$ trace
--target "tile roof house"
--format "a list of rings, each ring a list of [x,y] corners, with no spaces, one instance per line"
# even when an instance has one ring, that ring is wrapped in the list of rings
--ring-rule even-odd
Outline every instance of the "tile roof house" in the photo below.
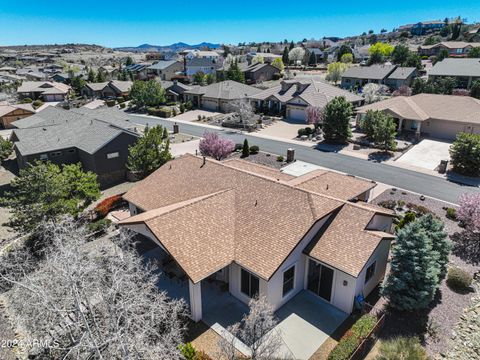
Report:
[[[60,101],[64,101],[70,92],[72,91],[70,86],[65,84],[51,81],[25,81],[17,88],[17,93],[23,98],[30,98],[33,100],[37,99],[41,99],[46,102]]]
[[[345,199],[367,193],[377,184],[371,182],[335,173],[321,171],[308,177],[306,181],[300,177],[282,176],[280,171],[237,160],[222,163],[189,155],[185,155],[165,165],[128,191],[123,197],[129,202],[131,216],[118,224],[148,238],[168,253],[189,280],[191,316],[196,322],[202,318],[201,282],[211,278],[225,281],[231,295],[246,303],[257,294],[264,295],[276,310],[302,290],[307,289],[348,314],[353,311],[354,297],[359,294],[367,295],[384,277],[391,239],[392,212],[363,202],[353,203]]]
[[[324,82],[311,80],[283,80],[280,85],[269,88],[249,97],[254,102],[257,109],[266,112],[284,115],[291,120],[306,122],[306,114],[305,110],[309,105],[322,108],[335,97],[339,96],[343,96],[351,103],[357,105],[361,104],[363,98],[355,94]]]
[[[136,126],[124,112],[110,108],[101,108],[93,110],[86,108],[66,110],[54,107],[49,107],[32,116],[17,121],[12,124],[17,128],[13,130],[11,138],[13,142],[19,168],[24,168],[29,163],[39,160],[48,160],[57,164],[81,163],[84,170],[95,172],[102,186],[114,183],[124,179],[126,174],[125,166],[128,155],[128,146],[134,144],[139,136]]]
[[[476,80],[480,80],[480,59],[476,58],[447,58],[436,63],[428,73],[428,77],[434,79],[438,77],[454,77],[457,81],[457,85],[462,88],[470,88],[471,84]]]
[[[369,66],[353,66],[348,69],[342,74],[341,87],[345,89],[360,88],[369,83],[383,84],[395,89],[403,85],[410,85],[412,81],[418,74],[415,68],[405,67],[400,67],[396,65],[373,65]]]
[[[230,103],[235,100],[249,98],[255,94],[259,93],[261,90],[257,88],[231,80],[219,82],[204,86],[200,86],[194,87],[184,93],[187,99],[188,100],[192,101],[193,105],[197,107],[213,111],[219,111],[228,112]]]
[[[444,139],[455,139],[456,135],[461,132],[480,134],[480,100],[466,96],[459,96],[432,94],[425,94],[421,93],[410,97],[399,96],[357,108],[357,123],[368,110],[376,110],[383,111],[392,115],[397,123],[399,131],[404,130],[416,132],[417,136],[421,134]]]
[[[191,78],[198,72],[202,72],[205,74],[215,74],[217,69],[222,65],[216,61],[209,58],[198,57],[194,57],[186,62],[186,75]]]

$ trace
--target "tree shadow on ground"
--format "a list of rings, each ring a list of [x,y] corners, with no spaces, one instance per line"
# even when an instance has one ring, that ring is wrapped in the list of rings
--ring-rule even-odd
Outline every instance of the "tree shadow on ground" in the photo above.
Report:
[[[324,152],[332,152],[337,153],[341,151],[343,149],[349,145],[347,144],[341,144],[327,143],[324,141],[320,142],[313,148],[315,149]]]
[[[390,160],[393,156],[393,154],[389,152],[379,151],[371,153],[368,156],[368,160],[371,161],[379,163]]]
[[[453,246],[452,253],[457,256],[464,261],[473,265],[477,265],[480,264],[480,234],[471,233],[470,235],[467,231],[457,232],[450,237],[453,241]]]

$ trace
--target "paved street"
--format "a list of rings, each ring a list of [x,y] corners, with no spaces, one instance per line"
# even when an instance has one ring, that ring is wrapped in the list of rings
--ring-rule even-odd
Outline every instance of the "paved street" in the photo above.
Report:
[[[280,154],[285,156],[288,148],[295,148],[296,159],[312,163],[324,167],[388,184],[393,186],[450,202],[457,203],[458,198],[462,193],[480,191],[478,188],[453,183],[441,178],[385,164],[369,161],[333,152],[326,152],[300,145],[296,145],[288,142],[243,134],[227,129],[220,129],[206,128],[199,125],[180,123],[180,132],[196,136],[202,136],[205,130],[219,132],[222,136],[230,138],[237,143],[242,143],[244,138],[248,139],[250,145],[258,145],[262,151],[269,152],[273,154]],[[134,116],[139,124],[162,125],[172,130],[174,121],[170,120],[143,116]]]

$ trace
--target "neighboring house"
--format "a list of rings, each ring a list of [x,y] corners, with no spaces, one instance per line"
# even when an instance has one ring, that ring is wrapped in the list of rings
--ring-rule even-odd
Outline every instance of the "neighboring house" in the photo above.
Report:
[[[390,74],[394,72],[397,67],[396,65],[372,65],[370,66],[353,66],[349,68],[342,74],[341,85],[342,88],[347,89],[353,88],[355,87],[360,88],[369,83],[385,84],[386,80]]]
[[[46,102],[57,102],[64,101],[68,95],[72,91],[71,87],[65,84],[56,82],[48,81],[25,81],[18,87],[17,92],[21,98],[31,98],[32,100],[41,99]]]
[[[185,299],[190,306],[192,320],[202,320],[202,310],[208,307],[211,298],[202,295],[202,287],[212,281],[221,282],[233,297],[246,304],[255,296],[265,296],[275,311],[303,291],[308,291],[348,314],[353,311],[355,296],[360,295],[367,296],[381,281],[385,274],[391,240],[395,237],[391,234],[393,211],[361,202],[354,203],[347,200],[369,194],[375,183],[350,176],[320,170],[298,177],[294,177],[273,169],[239,160],[220,162],[187,154],[170,162],[136,185],[123,196],[129,203],[131,217],[121,221],[119,225],[138,234],[142,242],[154,244],[176,264],[188,283]],[[188,186],[182,186],[188,177]]]
[[[215,74],[217,69],[220,68],[220,64],[213,60],[206,58],[199,58],[195,57],[187,61],[186,66],[186,75],[191,78],[198,72],[202,72],[205,74]]]
[[[128,156],[128,147],[136,142],[139,135],[136,131],[135,124],[130,121],[127,114],[118,110],[110,108],[101,108],[94,110],[82,108],[67,110],[52,107],[48,107],[38,113],[22,120],[16,121],[13,125],[17,127],[12,134],[18,165],[20,169],[37,160],[47,160],[57,164],[64,164],[81,163],[84,170],[95,172],[101,185],[104,186],[124,180],[126,175],[126,164]]]
[[[411,131],[416,133],[418,138],[420,135],[452,140],[460,132],[480,134],[480,100],[466,96],[455,96],[449,95],[427,94],[422,93],[409,97],[399,96],[357,108],[357,122],[359,122],[368,110],[377,110],[385,112],[393,116],[398,126],[398,131]]]
[[[480,26],[476,26],[468,31],[464,35],[467,41],[473,42],[478,41],[476,42],[480,41]]]
[[[111,79],[115,78],[118,74],[119,73],[119,69],[115,67],[108,65],[103,65],[105,66],[100,66],[97,71],[103,73],[106,77],[107,79]]]
[[[157,76],[162,80],[170,81],[177,73],[183,71],[184,67],[183,63],[176,61],[160,61],[148,67],[149,74],[153,74]]]
[[[187,100],[190,100],[195,107],[202,108],[208,110],[215,111],[230,112],[229,106],[232,101],[248,98],[260,92],[261,90],[257,88],[244,84],[230,80],[227,80],[209,85],[193,87],[191,90],[185,91],[184,96],[185,94]]]
[[[152,64],[148,63],[136,63],[138,64],[134,64],[127,66],[124,67],[124,70],[134,75],[135,78],[139,80],[143,80],[147,78],[147,68]]]
[[[467,57],[470,50],[475,47],[480,47],[480,43],[472,43],[460,41],[449,41],[447,42],[441,42],[437,44],[433,45],[423,45],[418,48],[419,55],[424,56],[438,56],[441,50],[447,50],[449,57]]]
[[[310,59],[311,53],[314,53],[315,55],[316,63],[320,63],[323,59],[323,55],[324,55],[322,50],[318,48],[307,48],[306,51],[305,60],[306,58],[306,63],[308,64]]]
[[[282,58],[282,56],[280,55],[275,54],[271,53],[255,52],[249,52],[246,56],[246,58],[249,64],[251,64],[252,60],[256,57],[258,56],[263,58],[265,64],[266,63],[270,63],[274,61],[274,60],[278,58]]]
[[[129,81],[112,80],[108,82],[96,83],[88,83],[82,88],[81,93],[85,96],[91,98],[98,98],[121,97],[128,97],[133,82]]]
[[[0,72],[4,73],[3,72],[11,74],[15,74],[17,69],[15,67],[3,66],[4,67],[0,67]]]
[[[245,77],[245,81],[250,84],[254,84],[260,82],[273,80],[277,75],[277,80],[280,76],[280,70],[274,66],[269,63],[257,63],[248,66],[242,69]]]
[[[480,79],[480,59],[476,58],[465,58],[459,59],[448,58],[436,63],[428,73],[428,78],[432,79],[444,77],[454,77],[457,81],[457,86],[461,88],[470,88],[473,81]]]
[[[220,58],[220,54],[218,52],[214,51],[194,50],[188,50],[190,51],[186,51],[185,58],[189,60],[195,59],[196,58],[212,60],[217,60]]]
[[[254,102],[256,108],[260,111],[277,114],[284,116],[288,119],[302,122],[306,122],[307,116],[305,111],[308,106],[311,106],[323,108],[331,100],[337,96],[343,96],[350,102],[355,105],[360,105],[364,99],[360,96],[323,82],[310,80],[283,80],[279,86],[275,86],[262,91],[250,97],[251,101]]]
[[[385,85],[387,85],[390,89],[395,90],[403,86],[408,86],[410,87],[412,83],[414,78],[418,76],[418,70],[414,67],[397,67],[387,78],[385,81]]]
[[[178,80],[174,80],[170,82],[162,81],[162,86],[165,90],[165,95],[168,102],[184,102],[186,99],[185,93],[193,89],[193,87],[189,86],[177,81]]]
[[[14,128],[11,124],[13,122],[32,115],[35,114],[35,110],[31,104],[18,104],[14,105],[0,105],[0,124],[1,128],[5,129]]]
[[[440,30],[446,26],[446,22],[438,20],[433,20],[435,21],[426,21],[413,24],[410,30],[411,34],[419,36],[431,32]]]

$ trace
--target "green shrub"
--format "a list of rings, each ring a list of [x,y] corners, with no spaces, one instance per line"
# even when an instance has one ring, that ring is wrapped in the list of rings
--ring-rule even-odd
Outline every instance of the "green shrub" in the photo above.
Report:
[[[196,358],[196,351],[192,345],[191,343],[187,343],[183,344],[180,344],[178,347],[183,357],[187,360],[195,360]]]
[[[400,337],[395,339],[384,341],[380,344],[378,357],[375,359],[380,360],[398,360],[402,359],[409,360],[427,360],[428,358],[425,351],[420,344],[419,340],[413,337],[409,338],[404,337]]]
[[[125,101],[124,97],[117,97],[116,100],[118,103],[123,103]]]
[[[397,231],[401,229],[406,225],[409,223],[413,222],[416,218],[416,214],[414,212],[408,211],[410,212],[406,212],[405,215],[404,215],[396,226],[395,229]]]
[[[36,100],[32,102],[32,106],[36,109],[43,105],[44,103],[40,100]]]
[[[120,108],[122,108],[122,109],[126,107],[126,105],[123,101],[123,103],[120,103]]]
[[[309,127],[306,127],[304,130],[306,135],[309,135],[313,133],[313,129]]]
[[[277,158],[276,158],[278,162],[283,162],[284,161],[284,157],[280,155],[281,156],[277,156]]]
[[[377,322],[377,317],[367,314],[358,319],[357,321],[347,333],[343,336],[337,345],[330,353],[327,360],[346,360],[350,358],[350,357],[360,344],[368,335],[372,331],[374,327]]]
[[[185,107],[184,103],[181,103],[179,108],[180,112],[180,113],[184,113],[185,111]]]
[[[446,216],[447,218],[452,220],[456,220],[456,209],[454,208],[447,208],[446,211]]]
[[[279,73],[275,73],[272,75],[272,79],[275,80],[279,80],[281,78],[281,74]]]
[[[447,275],[447,282],[448,286],[455,290],[459,290],[463,291],[468,289],[471,285],[473,279],[471,275],[467,272],[457,267],[449,267]]]
[[[27,97],[27,98],[22,99],[21,102],[22,103],[32,103],[33,101],[32,99]]]
[[[198,121],[201,121],[202,120],[202,116],[200,115],[197,116]]]
[[[454,171],[467,176],[480,176],[480,134],[475,134],[459,133],[456,139],[450,148],[451,163],[453,166]]]
[[[243,144],[241,143],[236,143],[235,146],[235,151],[241,151],[243,148]]]
[[[306,135],[307,135],[305,129],[306,128],[300,128],[299,130],[298,128],[297,134],[298,132],[298,137],[300,137]]]
[[[106,104],[108,107],[112,107],[115,106],[116,102],[116,101],[112,99],[113,100],[106,100]]]
[[[167,102],[166,105],[169,106],[175,106],[176,104],[176,102],[172,101],[174,102]]]
[[[170,108],[158,108],[150,107],[148,108],[147,109],[147,113],[150,115],[167,118],[172,116],[172,112]]]
[[[416,215],[425,215],[431,213],[431,212],[427,207],[420,205],[419,205],[412,203],[407,203],[407,208],[416,213],[418,214]]]
[[[97,233],[97,235],[104,234],[111,224],[111,220],[107,219],[101,219],[95,222],[87,224],[87,230],[91,233]]]
[[[250,154],[257,154],[259,151],[259,147],[255,145],[251,146],[250,145],[249,151],[250,149]]]
[[[398,199],[397,204],[399,208],[403,208],[404,205],[405,207],[405,201],[401,200],[399,200]]]

